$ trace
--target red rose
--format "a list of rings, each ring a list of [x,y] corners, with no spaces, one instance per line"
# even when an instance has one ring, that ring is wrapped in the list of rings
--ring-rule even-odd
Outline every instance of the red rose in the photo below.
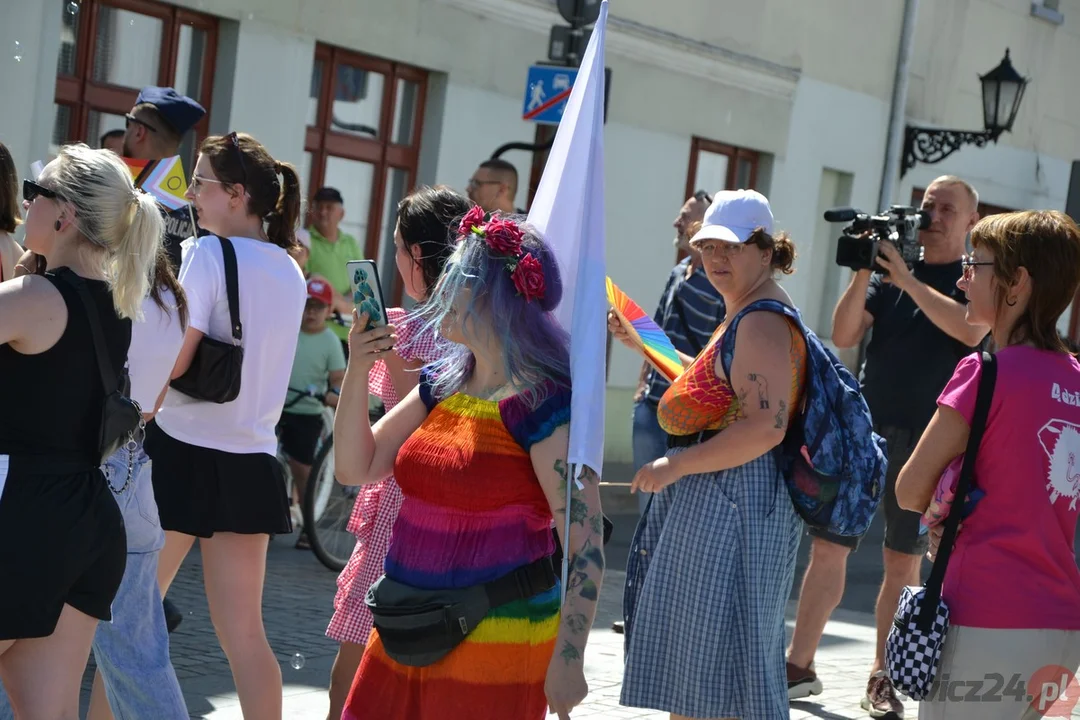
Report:
[[[542,264],[528,252],[517,264],[511,276],[518,293],[524,297],[527,302],[536,299],[544,299],[546,288]]]
[[[509,220],[499,219],[493,219],[486,225],[485,238],[490,248],[497,254],[512,256],[517,256],[520,252],[523,235],[521,231],[515,223]]]
[[[484,210],[479,205],[475,205],[464,216],[460,223],[458,231],[459,235],[464,236],[468,236],[474,232],[474,229],[479,229],[483,227],[485,216]]]

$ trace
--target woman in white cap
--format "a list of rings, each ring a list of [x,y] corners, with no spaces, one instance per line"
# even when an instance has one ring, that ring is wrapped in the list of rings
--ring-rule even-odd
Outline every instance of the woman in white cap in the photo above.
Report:
[[[709,280],[726,301],[727,318],[697,358],[684,357],[684,372],[671,384],[658,405],[658,421],[670,437],[668,455],[644,466],[633,479],[632,491],[655,493],[636,531],[628,563],[624,597],[626,656],[621,703],[666,711],[674,718],[776,718],[788,715],[784,650],[784,609],[792,585],[801,523],[789,498],[773,451],[783,440],[793,408],[798,407],[805,380],[806,345],[798,325],[776,311],[777,303],[791,307],[793,301],[774,279],[776,272],[790,274],[796,251],[786,234],[774,234],[772,213],[766,198],[753,190],[719,192],[690,243],[700,252]],[[608,323],[617,337],[626,342],[626,334],[616,320]],[[749,308],[734,333],[732,320]],[[772,301],[773,310],[751,304]]]

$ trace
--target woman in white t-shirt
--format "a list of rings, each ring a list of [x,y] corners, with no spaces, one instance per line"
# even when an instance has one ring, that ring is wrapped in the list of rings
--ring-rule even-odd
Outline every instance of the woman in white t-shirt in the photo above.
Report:
[[[268,535],[292,532],[284,473],[276,459],[276,424],[282,412],[306,296],[304,276],[287,251],[293,246],[300,207],[299,181],[292,165],[275,161],[260,143],[247,134],[208,137],[202,144],[188,192],[203,227],[215,235],[187,239],[182,245],[183,258],[179,278],[188,299],[189,325],[173,374],[174,380],[187,371],[204,336],[224,342],[233,341],[220,236],[229,239],[236,255],[243,358],[239,396],[223,404],[196,400],[170,388],[155,423],[147,427],[146,448],[153,461],[153,485],[166,538],[158,572],[166,591],[197,536],[200,540],[205,584],[214,626],[232,671],[245,717],[280,718],[282,697],[280,667],[266,639],[261,612]]]

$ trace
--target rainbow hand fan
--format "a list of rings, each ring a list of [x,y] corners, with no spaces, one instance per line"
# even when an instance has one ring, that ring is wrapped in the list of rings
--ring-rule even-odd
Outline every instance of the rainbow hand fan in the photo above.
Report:
[[[180,156],[174,156],[160,160],[146,160],[127,158],[122,158],[128,166],[135,184],[150,194],[171,212],[187,206],[188,200],[184,197],[187,187]]]
[[[632,339],[649,362],[670,381],[674,379],[683,372],[682,362],[676,350],[664,332],[644,310],[615,285],[609,276],[606,281],[608,300]]]

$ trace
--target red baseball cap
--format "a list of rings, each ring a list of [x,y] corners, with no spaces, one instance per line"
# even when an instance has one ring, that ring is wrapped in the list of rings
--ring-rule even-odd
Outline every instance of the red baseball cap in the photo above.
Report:
[[[317,278],[313,278],[308,281],[307,286],[308,297],[316,300],[328,306],[333,304],[333,291],[329,284],[324,280]]]

